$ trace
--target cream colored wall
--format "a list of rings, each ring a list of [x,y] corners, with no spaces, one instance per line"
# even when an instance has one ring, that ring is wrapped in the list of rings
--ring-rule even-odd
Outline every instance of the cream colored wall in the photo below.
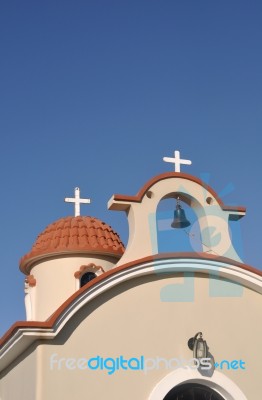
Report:
[[[41,389],[41,364],[39,361],[39,348],[38,350],[35,345],[32,346],[20,356],[7,368],[0,374],[0,400],[38,400],[37,392]]]
[[[36,286],[32,288],[30,293],[32,305],[32,320],[36,320],[41,321],[45,320],[56,311],[56,309],[74,293],[78,289],[76,279],[73,273],[77,272],[82,265],[87,265],[90,263],[100,266],[106,271],[110,269],[115,265],[116,261],[109,257],[104,256],[104,259],[94,255],[93,257],[74,257],[70,256],[50,259],[40,262],[32,268],[31,272],[34,276],[36,280]]]
[[[112,375],[108,375],[106,371],[70,370],[65,367],[65,360],[62,361],[60,370],[57,366],[50,370],[50,357],[55,353],[57,358],[88,358],[97,356],[114,358],[122,355],[127,358],[144,356],[148,358],[159,357],[192,359],[192,354],[187,345],[188,339],[201,330],[216,361],[227,359],[231,361],[242,359],[246,364],[246,370],[223,370],[222,372],[238,385],[248,400],[255,400],[261,391],[261,361],[262,357],[261,342],[262,333],[261,318],[261,295],[247,288],[237,297],[209,297],[210,281],[207,275],[198,275],[194,280],[194,299],[188,302],[168,301],[161,301],[161,293],[169,287],[170,293],[185,282],[182,275],[171,276],[154,274],[129,281],[100,296],[84,307],[66,326],[57,339],[43,346],[43,388],[41,400],[62,398],[66,400],[83,397],[94,400],[100,400],[105,397],[116,400],[147,399],[156,384],[171,371],[163,368],[150,371],[146,374],[142,371],[117,371]],[[220,285],[217,280],[215,286]]]

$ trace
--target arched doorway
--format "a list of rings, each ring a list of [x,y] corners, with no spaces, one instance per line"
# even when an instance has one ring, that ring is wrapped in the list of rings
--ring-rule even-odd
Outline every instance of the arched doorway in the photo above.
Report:
[[[215,370],[211,379],[200,375],[197,370],[181,368],[177,368],[160,380],[153,389],[148,400],[200,400],[204,399],[219,400],[247,400],[246,396],[234,382],[221,372]],[[204,389],[205,391],[201,393],[197,393],[197,388]],[[195,389],[195,393],[191,394],[189,389]],[[184,394],[184,398],[180,396]],[[213,394],[213,398],[209,396]],[[186,392],[188,388],[189,393]],[[202,395],[202,397],[196,397]],[[203,397],[205,395],[208,397]]]
[[[165,396],[163,400],[225,400],[223,397],[216,392],[210,388],[200,384],[194,383],[189,383],[185,384],[179,385],[170,390],[170,392]]]

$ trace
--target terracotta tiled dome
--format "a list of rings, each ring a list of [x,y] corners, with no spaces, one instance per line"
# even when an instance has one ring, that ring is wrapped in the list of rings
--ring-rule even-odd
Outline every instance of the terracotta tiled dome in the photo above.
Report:
[[[21,258],[20,263],[20,269],[25,273],[27,273],[34,261],[50,256],[69,253],[95,253],[111,255],[119,259],[125,251],[124,246],[118,234],[108,225],[97,218],[86,216],[81,216],[75,217],[69,216],[58,220],[48,226],[43,232],[39,234],[30,252]]]

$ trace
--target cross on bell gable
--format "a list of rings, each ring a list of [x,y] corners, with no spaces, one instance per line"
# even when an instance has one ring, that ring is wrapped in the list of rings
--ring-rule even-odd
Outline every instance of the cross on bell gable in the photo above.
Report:
[[[163,158],[163,161],[167,162],[174,163],[175,167],[175,172],[180,172],[180,165],[190,165],[192,164],[191,160],[181,159],[180,156],[180,151],[177,151],[177,149],[174,153],[174,158],[166,157]]]

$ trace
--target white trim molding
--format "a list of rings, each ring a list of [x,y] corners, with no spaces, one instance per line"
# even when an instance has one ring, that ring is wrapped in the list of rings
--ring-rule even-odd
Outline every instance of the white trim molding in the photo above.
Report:
[[[211,377],[202,376],[198,371],[188,368],[178,368],[167,375],[155,386],[148,399],[149,400],[163,400],[166,395],[176,386],[183,384],[190,383],[196,383],[201,384],[212,389],[219,394],[226,400],[248,400],[244,394],[234,382],[226,376],[220,372],[215,371]]]

